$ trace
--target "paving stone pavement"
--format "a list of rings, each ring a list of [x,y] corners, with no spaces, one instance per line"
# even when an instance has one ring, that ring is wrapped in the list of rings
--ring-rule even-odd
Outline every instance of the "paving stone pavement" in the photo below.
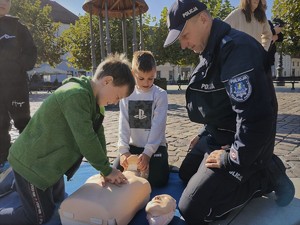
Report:
[[[292,178],[300,178],[300,85],[295,85],[295,90],[292,90],[288,83],[285,87],[276,87],[276,93],[279,105],[275,152],[282,159],[283,159],[287,169],[288,176]],[[198,130],[203,126],[189,121],[185,107],[185,94],[184,96],[186,86],[182,86],[182,90],[178,91],[176,86],[168,85],[168,98],[169,102],[167,123],[166,132],[166,136],[168,144],[169,159],[169,163],[175,166],[179,167],[187,152],[189,142],[198,132]],[[118,120],[119,112],[117,106],[107,107],[104,123],[107,145],[108,155],[112,161],[117,155],[116,147],[118,139]],[[30,95],[31,113],[32,115],[38,109],[44,99],[49,96],[49,93],[38,92]],[[18,137],[18,133],[14,127],[11,130],[12,139],[14,140]]]

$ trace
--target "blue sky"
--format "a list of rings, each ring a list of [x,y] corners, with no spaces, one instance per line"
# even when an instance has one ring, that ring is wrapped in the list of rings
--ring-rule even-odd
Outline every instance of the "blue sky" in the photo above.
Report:
[[[152,16],[156,16],[158,20],[160,18],[160,14],[163,8],[165,7],[169,8],[169,6],[175,1],[173,0],[145,0],[149,7],[148,13]],[[79,14],[83,15],[84,13],[82,6],[84,2],[84,0],[54,0],[72,12],[77,15]],[[267,0],[268,9],[267,12],[267,16],[269,20],[271,17],[271,10],[273,2],[273,0]],[[230,0],[232,6],[239,6],[239,0]]]

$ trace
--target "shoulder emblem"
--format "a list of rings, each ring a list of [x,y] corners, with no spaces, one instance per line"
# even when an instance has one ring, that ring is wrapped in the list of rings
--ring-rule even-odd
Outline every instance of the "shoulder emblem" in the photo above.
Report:
[[[249,76],[245,74],[241,76],[232,78],[229,80],[230,96],[232,99],[238,102],[245,102],[250,96],[252,92],[252,87],[249,81]]]

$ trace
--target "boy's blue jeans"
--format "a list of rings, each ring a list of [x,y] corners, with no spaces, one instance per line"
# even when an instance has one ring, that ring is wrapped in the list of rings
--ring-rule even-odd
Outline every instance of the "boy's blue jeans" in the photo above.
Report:
[[[37,188],[26,180],[24,178],[14,171],[16,189],[20,198],[21,202],[21,206],[15,207],[17,208],[2,209],[0,213],[0,225],[39,225],[47,222],[51,218],[54,213],[55,207],[55,203],[61,202],[64,198],[65,194],[65,190],[64,181],[63,177],[55,184],[51,187],[43,191]]]

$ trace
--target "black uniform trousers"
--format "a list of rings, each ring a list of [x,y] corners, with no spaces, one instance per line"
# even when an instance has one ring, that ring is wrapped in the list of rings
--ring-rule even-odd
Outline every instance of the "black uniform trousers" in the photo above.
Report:
[[[11,126],[10,122],[12,118],[14,122],[14,126],[18,129],[20,134],[23,131],[30,119],[30,114],[29,97],[28,86],[26,82],[17,82],[13,84],[9,84],[9,82],[1,81],[0,88],[0,164],[7,161],[8,151],[10,147],[11,138],[9,133]]]
[[[198,142],[194,147],[187,155],[180,168],[179,175],[181,179],[187,183],[187,185],[180,199],[178,206],[181,213],[189,225],[199,225],[219,219],[225,216],[230,211],[246,203],[253,198],[262,196],[266,192],[267,184],[266,173],[264,169],[258,169],[248,173],[247,179],[240,180],[240,174],[220,169],[211,169],[206,167],[205,164],[206,159],[210,152],[221,148],[210,135],[202,136]]]

